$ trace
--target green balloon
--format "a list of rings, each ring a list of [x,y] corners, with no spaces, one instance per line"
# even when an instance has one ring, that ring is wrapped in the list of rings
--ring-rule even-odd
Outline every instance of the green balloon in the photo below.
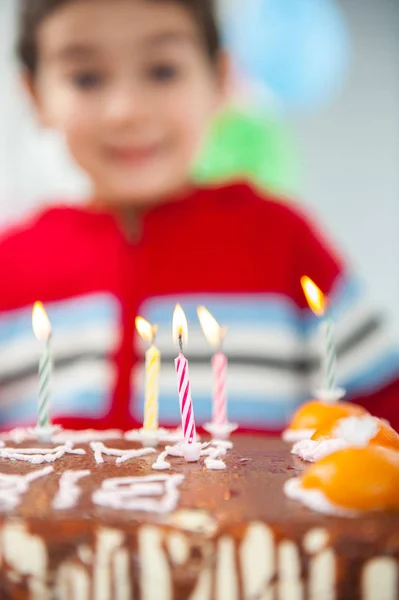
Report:
[[[233,109],[225,111],[215,119],[203,149],[194,168],[194,179],[200,183],[219,183],[234,179],[249,179],[262,188],[280,194],[297,194],[300,190],[299,161],[295,147],[290,135],[284,126],[277,120],[270,116],[265,116]]]

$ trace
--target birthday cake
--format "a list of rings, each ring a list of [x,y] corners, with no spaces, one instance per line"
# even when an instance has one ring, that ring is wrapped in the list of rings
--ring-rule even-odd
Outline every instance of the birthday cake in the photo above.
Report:
[[[232,436],[233,445],[202,446],[202,455],[198,463],[188,463],[172,448],[146,448],[117,432],[62,432],[45,446],[18,433],[2,440],[0,451],[0,519],[1,523],[0,594],[1,599],[78,600],[394,600],[399,597],[399,512],[365,513],[355,518],[328,516],[312,511],[283,493],[287,481],[304,472],[305,462],[290,453],[290,447],[281,440],[252,436]]]

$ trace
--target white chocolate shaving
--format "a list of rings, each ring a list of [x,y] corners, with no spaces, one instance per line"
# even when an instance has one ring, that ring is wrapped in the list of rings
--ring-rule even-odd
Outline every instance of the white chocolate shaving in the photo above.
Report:
[[[67,470],[62,475],[59,482],[59,490],[52,503],[53,508],[59,510],[72,508],[76,505],[81,493],[81,491],[77,485],[77,482],[84,477],[88,476],[91,472],[88,470],[73,471],[75,470]]]
[[[100,489],[94,492],[92,498],[94,503],[100,506],[110,508],[117,510],[134,510],[162,514],[171,512],[176,508],[180,494],[178,488],[185,476],[176,474],[174,475],[159,475],[139,477],[130,477],[109,479],[104,481]]]

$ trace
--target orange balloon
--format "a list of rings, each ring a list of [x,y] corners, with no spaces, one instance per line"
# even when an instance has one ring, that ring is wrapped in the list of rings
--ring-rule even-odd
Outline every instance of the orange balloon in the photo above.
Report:
[[[399,453],[394,451],[372,445],[364,448],[347,448],[334,453],[311,465],[301,478],[302,488],[321,490],[330,502],[340,507],[362,511],[377,510],[399,510]]]
[[[302,429],[317,429],[327,427],[339,419],[351,416],[359,416],[366,414],[366,410],[360,406],[353,403],[339,402],[333,404],[316,400],[312,400],[300,406],[294,414],[289,425],[289,429],[299,430]]]

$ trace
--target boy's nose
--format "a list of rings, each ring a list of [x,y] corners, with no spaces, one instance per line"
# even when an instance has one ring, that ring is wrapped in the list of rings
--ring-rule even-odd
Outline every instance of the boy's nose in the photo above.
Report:
[[[150,105],[149,101],[145,99],[144,95],[138,86],[126,85],[120,85],[112,90],[104,101],[103,112],[104,119],[107,123],[115,126],[119,125],[124,127],[131,126],[146,119],[149,114]]]

